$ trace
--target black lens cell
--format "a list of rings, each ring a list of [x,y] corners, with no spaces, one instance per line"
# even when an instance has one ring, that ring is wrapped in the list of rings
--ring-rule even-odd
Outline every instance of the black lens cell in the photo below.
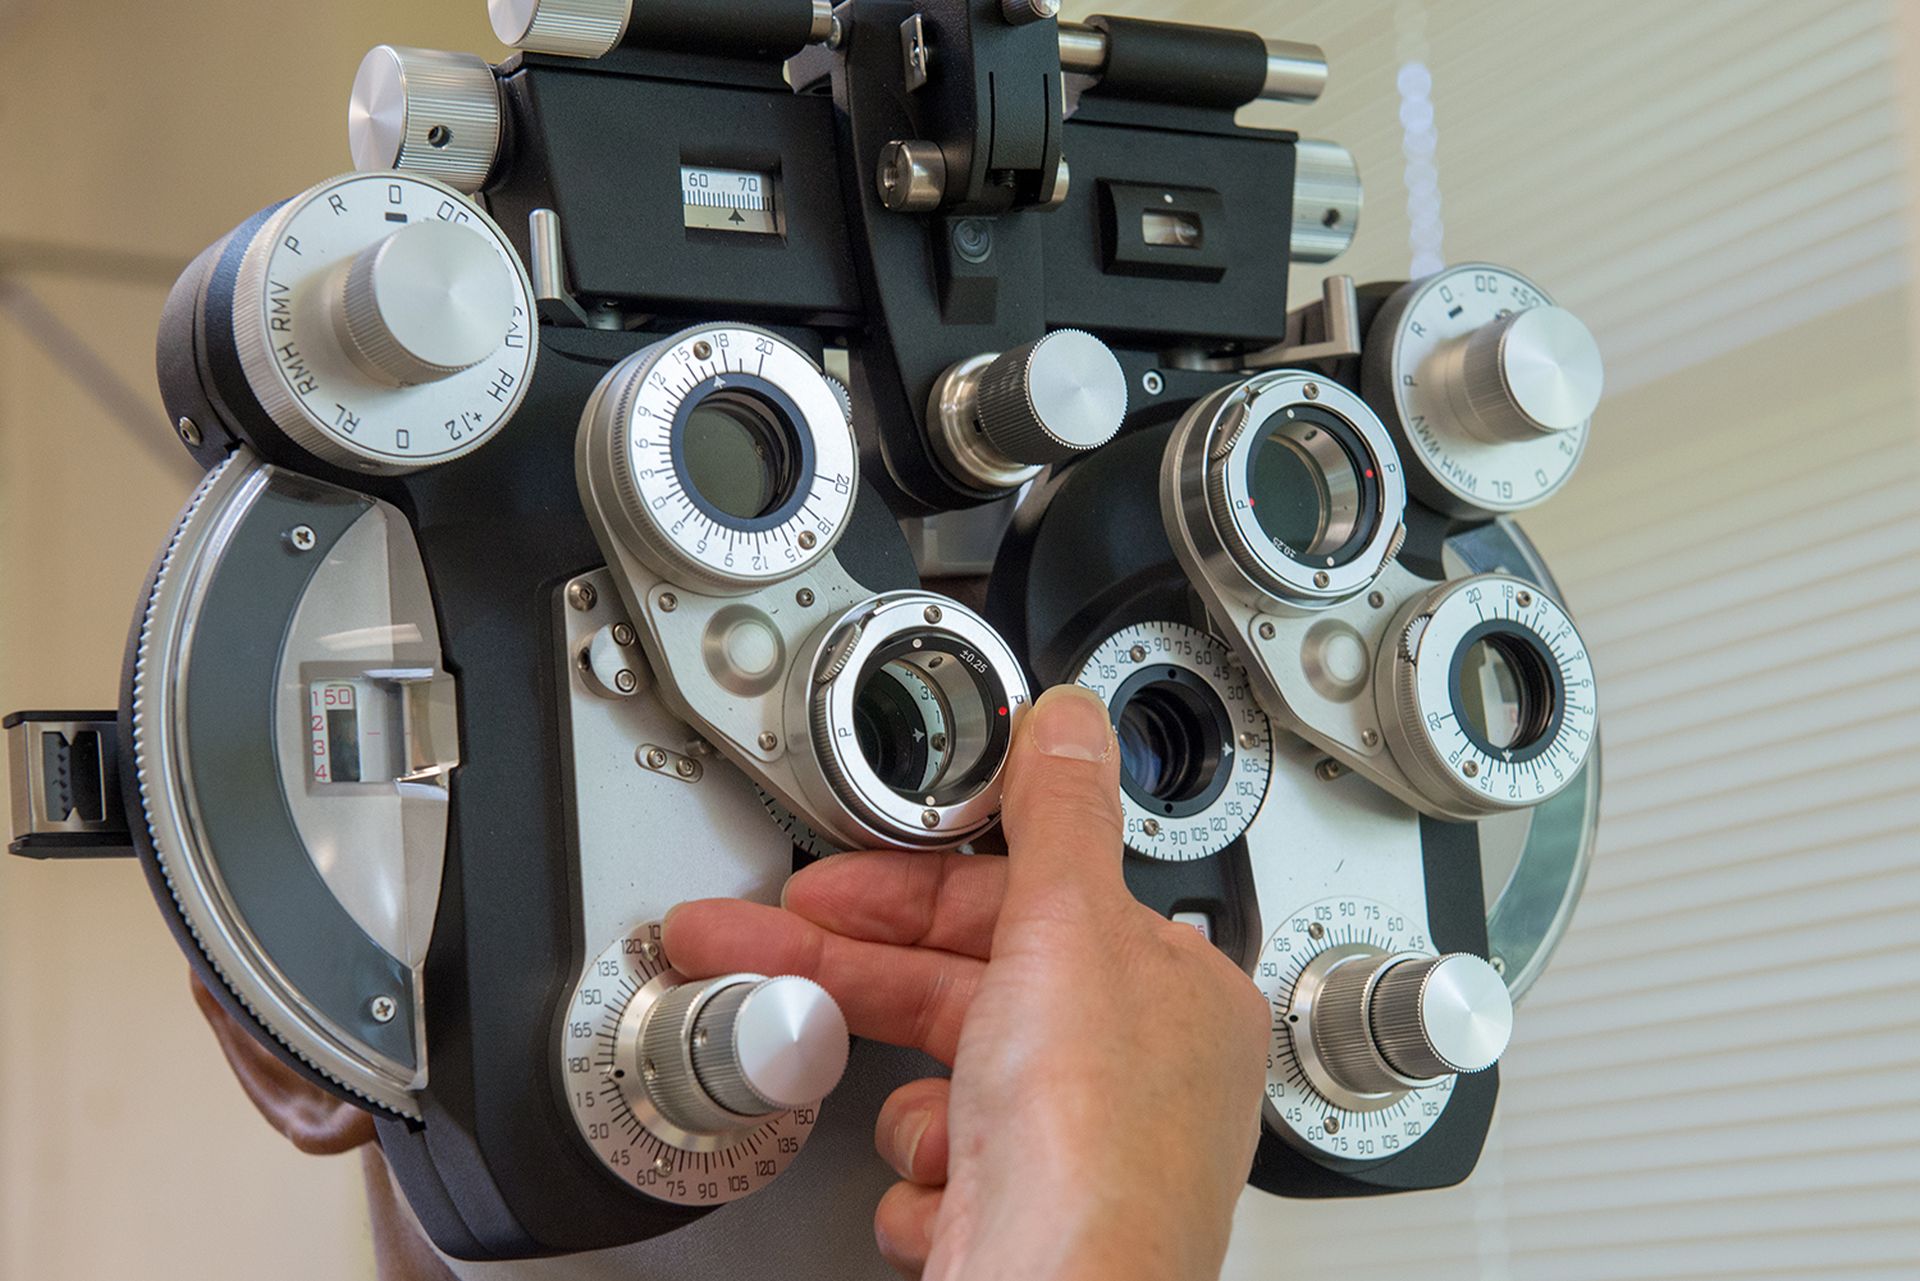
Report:
[[[1560,672],[1537,638],[1514,623],[1495,621],[1476,628],[1465,637],[1453,661],[1450,685],[1455,714],[1468,737],[1480,750],[1514,761],[1526,761],[1549,746],[1558,734],[1564,711]]]
[[[685,429],[684,461],[689,482],[708,503],[730,517],[754,521],[780,508],[791,495],[797,481],[797,435],[775,407],[749,393],[722,392],[709,395],[691,409]]]
[[[1121,757],[1123,787],[1148,813],[1178,818],[1198,813],[1219,797],[1230,779],[1233,761],[1233,728],[1226,707],[1205,681],[1183,667],[1153,667],[1136,674],[1117,690],[1109,705]]]
[[[1357,432],[1339,416],[1315,406],[1297,405],[1276,412],[1256,429],[1260,433],[1248,457],[1248,499],[1260,528],[1279,549],[1298,560],[1335,565],[1363,548],[1376,530],[1380,491],[1375,468]]]

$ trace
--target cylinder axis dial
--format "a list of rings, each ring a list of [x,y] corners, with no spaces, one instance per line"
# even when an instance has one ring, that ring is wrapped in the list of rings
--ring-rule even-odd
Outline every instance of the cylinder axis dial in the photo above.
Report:
[[[785,1170],[812,1130],[819,1100],[837,1083],[849,1052],[845,1022],[830,996],[806,979],[739,975],[689,983],[671,968],[661,944],[661,925],[655,921],[617,939],[590,963],[569,1001],[561,1055],[568,1103],[582,1135],[601,1163],[624,1183],[654,1198],[684,1205],[711,1207],[759,1190]]]
[[[1464,821],[1539,804],[1557,794],[1578,775],[1592,747],[1598,722],[1594,674],[1584,643],[1566,612],[1537,586],[1506,575],[1488,574],[1444,584],[1409,604],[1389,628],[1375,688],[1382,725],[1395,759],[1440,814]]]
[[[1334,898],[1309,904],[1284,921],[1263,948],[1255,974],[1274,1011],[1266,1093],[1269,1125],[1291,1142],[1332,1156],[1362,1160],[1390,1158],[1424,1136],[1446,1108],[1457,1074],[1488,1069],[1506,1048],[1512,1025],[1512,1007],[1501,978],[1486,962],[1465,953],[1434,957],[1418,920],[1387,905],[1363,898]]]
[[[366,472],[398,474],[458,458],[485,443],[517,410],[534,369],[537,349],[529,278],[504,234],[485,214],[452,188],[410,174],[354,174],[320,184],[277,210],[253,237],[239,265],[231,318],[242,372],[267,416],[299,446],[328,462]]]
[[[1074,679],[1107,701],[1122,754],[1122,803],[1127,847],[1149,858],[1181,862],[1211,856],[1241,836],[1255,817],[1268,787],[1273,763],[1270,722],[1253,698],[1245,674],[1226,645],[1209,634],[1179,623],[1152,621],[1124,628],[1098,645]]]
[[[1599,350],[1586,326],[1518,272],[1486,264],[1465,264],[1405,285],[1384,304],[1368,335],[1363,375],[1367,397],[1391,427],[1410,461],[1409,488],[1440,511],[1468,517],[1528,508],[1547,498],[1571,475],[1585,449],[1591,415],[1599,403],[1604,377]]]
[[[580,438],[581,464],[610,526],[632,552],[665,578],[724,594],[749,592],[792,576],[827,554],[844,530],[854,499],[859,464],[853,430],[832,387],[812,358],[785,340],[749,325],[715,324],[692,328],[626,359],[605,377],[586,410]]]

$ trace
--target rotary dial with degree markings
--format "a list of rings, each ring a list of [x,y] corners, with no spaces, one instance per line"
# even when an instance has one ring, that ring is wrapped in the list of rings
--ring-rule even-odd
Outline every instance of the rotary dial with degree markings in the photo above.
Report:
[[[1131,777],[1121,791],[1126,845],[1140,855],[1166,861],[1190,861],[1210,856],[1240,838],[1257,814],[1269,783],[1273,763],[1270,721],[1253,699],[1245,672],[1224,643],[1203,631],[1175,622],[1151,621],[1126,627],[1098,645],[1074,680],[1097,694],[1113,709],[1117,700],[1130,701],[1140,689],[1157,684],[1182,687],[1203,726],[1207,712],[1219,719],[1218,777],[1196,796],[1177,803],[1145,793]]]
[[[827,554],[843,531],[853,505],[858,472],[855,436],[833,387],[808,355],[779,337],[747,325],[717,324],[692,328],[628,360],[602,386],[613,385],[611,457],[615,491],[641,544],[634,547],[658,572],[727,591],[746,591],[788,578]],[[685,442],[690,431],[700,430],[692,411],[716,398],[747,398],[776,423],[787,455],[791,486],[775,493],[772,512],[746,519],[729,515],[702,496],[688,468]]]
[[[1491,264],[1463,264],[1401,287],[1382,308],[1368,335],[1363,379],[1368,399],[1386,421],[1411,465],[1407,483],[1421,498],[1452,515],[1475,516],[1520,510],[1542,502],[1569,478],[1584,452],[1602,378],[1598,351],[1584,326],[1523,275]]]
[[[1357,955],[1433,952],[1422,921],[1389,906],[1365,898],[1339,897],[1314,902],[1285,918],[1263,946],[1255,976],[1273,1011],[1266,1091],[1268,1126],[1287,1141],[1334,1157],[1372,1161],[1397,1155],[1426,1134],[1451,1100],[1455,1076],[1447,1075],[1414,1089],[1330,1098],[1325,1073],[1313,1059],[1309,1036],[1299,1029],[1312,1013],[1298,997],[1302,977],[1314,961],[1340,949]]]
[[[756,1191],[776,1178],[797,1155],[813,1128],[818,1108],[795,1108],[724,1136],[691,1135],[661,1117],[648,1098],[636,1045],[641,1017],[664,992],[682,982],[661,949],[661,924],[652,921],[617,939],[589,964],[570,1001],[563,1030],[562,1064],[568,1103],[579,1131],[600,1162],[625,1184],[659,1200],[690,1206],[716,1206]]]
[[[399,474],[455,459],[483,445],[511,418],[525,394],[538,355],[528,274],[502,231],[466,197],[437,182],[404,173],[357,174],[324,182],[281,206],[256,233],[243,258],[235,285],[231,318],[242,371],[265,412],[296,444],[326,461],[365,472]]]

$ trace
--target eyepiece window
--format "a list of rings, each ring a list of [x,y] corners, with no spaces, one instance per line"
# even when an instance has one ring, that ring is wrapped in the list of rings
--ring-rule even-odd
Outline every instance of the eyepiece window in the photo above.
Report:
[[[1544,738],[1556,722],[1557,680],[1553,667],[1532,643],[1515,635],[1491,633],[1469,643],[1461,657],[1457,709],[1469,733],[1497,751],[1525,752]]]
[[[800,434],[784,409],[768,398],[750,391],[721,390],[704,396],[690,407],[681,434],[681,457],[687,483],[700,498],[726,516],[741,521],[760,521],[784,508],[800,487],[802,446]]]
[[[945,806],[964,800],[992,779],[1004,757],[1010,734],[1010,708],[1006,694],[989,666],[958,640],[938,633],[901,638],[876,653],[859,676],[854,695],[853,720],[859,750],[882,783],[896,794],[922,805]]]
[[[1248,498],[1260,528],[1280,550],[1298,560],[1338,564],[1363,548],[1377,526],[1378,486],[1375,470],[1354,430],[1335,415],[1309,406],[1293,406],[1273,414],[1258,430],[1260,434],[1248,458]]]
[[[1123,789],[1150,815],[1182,819],[1209,807],[1224,792],[1234,768],[1232,720],[1218,693],[1196,673],[1184,667],[1164,666],[1140,670],[1116,691],[1109,705],[1121,756]]]

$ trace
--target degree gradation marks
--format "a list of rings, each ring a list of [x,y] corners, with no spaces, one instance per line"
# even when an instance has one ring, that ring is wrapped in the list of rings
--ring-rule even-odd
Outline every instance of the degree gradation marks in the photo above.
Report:
[[[1352,944],[1367,945],[1384,953],[1433,951],[1422,921],[1388,905],[1364,898],[1335,897],[1308,904],[1283,919],[1262,949],[1255,976],[1273,1011],[1266,1091],[1270,1124],[1277,1118],[1291,1140],[1332,1156],[1361,1160],[1378,1160],[1393,1156],[1424,1136],[1442,1113],[1453,1092],[1453,1076],[1408,1092],[1381,1109],[1361,1110],[1335,1105],[1315,1088],[1301,1064],[1294,1043],[1293,995],[1296,983],[1312,959],[1331,948]]]
[[[645,1085],[638,1075],[644,1070],[630,1046],[622,1050],[621,1026],[631,1004],[659,980],[655,990],[675,979],[661,944],[661,924],[649,921],[615,940],[587,965],[568,1006],[561,1047],[564,1084],[571,1113],[586,1144],[612,1176],[644,1195],[682,1205],[715,1206],[751,1193],[777,1177],[799,1151],[815,1121],[817,1108],[796,1109],[776,1116],[740,1135],[702,1150],[677,1146],[645,1122]]]

